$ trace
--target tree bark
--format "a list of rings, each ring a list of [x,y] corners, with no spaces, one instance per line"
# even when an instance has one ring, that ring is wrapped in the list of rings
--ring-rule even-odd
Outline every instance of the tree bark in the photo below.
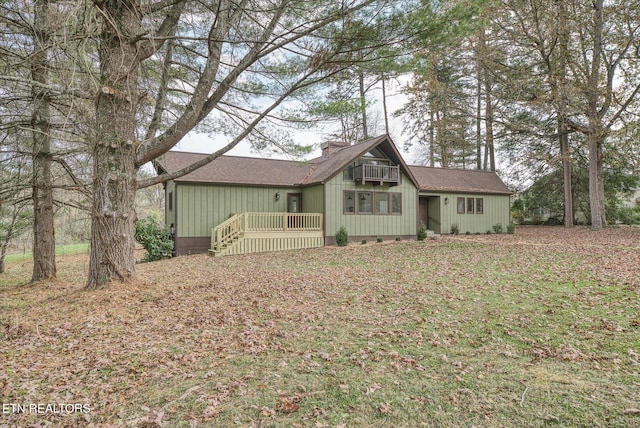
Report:
[[[360,101],[361,107],[362,123],[363,139],[367,139],[369,137],[368,134],[367,115],[366,108],[366,95],[364,85],[364,73],[360,70],[358,74],[359,83]]]
[[[388,136],[390,133],[388,115],[387,103],[386,96],[386,80],[384,74],[384,73],[381,74],[382,94],[382,98],[383,110],[385,125],[385,132]]]
[[[135,165],[136,149],[139,143],[135,139],[135,118],[138,96],[137,91],[138,83],[139,61],[135,44],[129,41],[143,32],[139,12],[139,5],[136,1],[124,2],[117,0],[108,0],[102,6],[103,28],[100,40],[100,60],[101,88],[96,100],[96,140],[93,147],[93,195],[90,260],[87,288],[98,288],[114,280],[127,281],[135,278],[134,238],[136,215],[134,207],[137,169]]]
[[[486,159],[488,153],[489,167],[489,171],[495,172],[496,168],[494,146],[493,123],[493,107],[491,83],[487,73],[485,72],[484,80],[485,92],[485,141],[486,145],[485,152],[485,171],[486,169]]]
[[[429,112],[430,116],[429,129],[429,167],[435,167],[435,127],[434,120],[435,122],[434,112],[431,106]]]
[[[606,226],[606,220],[604,196],[603,149],[604,133],[602,129],[600,114],[598,110],[598,99],[600,79],[600,69],[602,58],[603,5],[603,0],[597,0],[592,3],[594,7],[593,32],[593,56],[587,89],[588,123],[587,145],[589,149],[589,190],[592,230],[600,230]]]
[[[568,127],[566,121],[566,116],[559,115],[558,119],[560,144],[561,148],[561,154],[563,173],[564,210],[564,223],[565,227],[570,228],[574,226],[573,213],[573,201],[572,178],[570,151],[568,136]]]
[[[33,233],[33,269],[31,282],[56,278],[54,217],[53,202],[53,188],[51,168],[52,162],[50,124],[50,100],[48,92],[44,87],[48,84],[48,34],[47,21],[49,4],[48,0],[36,0],[34,18],[34,50],[31,60],[31,73],[33,81],[43,85],[32,85],[33,111],[31,122],[33,142],[32,160],[33,164],[32,195],[34,212]]]
[[[559,56],[559,63],[557,80],[557,86],[558,98],[557,102],[558,118],[558,131],[560,144],[563,173],[564,213],[564,223],[565,227],[570,228],[574,226],[571,156],[569,143],[567,109],[568,102],[567,89],[567,65],[569,53],[569,29],[567,23],[567,14],[565,0],[556,0],[558,11],[558,22],[557,22],[559,34],[558,40]]]
[[[482,77],[482,61],[480,58],[480,52],[476,52],[477,57],[476,60],[477,74],[476,97],[476,170],[482,170],[482,140],[481,127],[482,105],[482,84],[483,86]]]

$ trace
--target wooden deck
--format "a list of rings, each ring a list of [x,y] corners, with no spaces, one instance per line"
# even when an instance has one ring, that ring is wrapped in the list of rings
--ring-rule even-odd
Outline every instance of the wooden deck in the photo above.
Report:
[[[292,213],[247,212],[234,215],[216,227],[212,231],[210,254],[214,256],[219,256],[310,248],[320,247],[324,245],[323,221],[321,213]]]

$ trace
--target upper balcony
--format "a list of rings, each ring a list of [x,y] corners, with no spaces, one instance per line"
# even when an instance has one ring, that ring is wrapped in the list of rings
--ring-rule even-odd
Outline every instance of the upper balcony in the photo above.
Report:
[[[400,184],[400,173],[399,166],[379,165],[361,164],[363,165],[357,165],[354,170],[354,180],[363,184],[366,183],[371,183],[381,185],[387,183],[391,186],[395,186]]]

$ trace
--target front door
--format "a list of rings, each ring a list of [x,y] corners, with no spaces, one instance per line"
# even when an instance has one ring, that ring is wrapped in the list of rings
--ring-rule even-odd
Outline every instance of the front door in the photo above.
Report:
[[[424,224],[426,226],[425,227],[429,228],[429,224],[428,205],[429,199],[426,197],[419,197],[419,218],[420,224]]]
[[[287,212],[292,213],[298,213],[302,212],[302,194],[298,193],[287,193]]]
[[[298,193],[287,193],[287,211],[290,213],[298,213],[302,212],[302,194]],[[302,219],[298,216],[288,216],[287,227],[290,229],[300,228],[304,226],[302,223]]]

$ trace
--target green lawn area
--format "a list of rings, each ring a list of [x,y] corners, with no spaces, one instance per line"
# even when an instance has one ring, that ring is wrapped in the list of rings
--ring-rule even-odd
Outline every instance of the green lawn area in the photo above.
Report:
[[[592,232],[584,228],[521,228],[513,235],[448,236],[422,242],[395,242],[218,258],[199,255],[137,265],[139,280],[90,292],[82,290],[88,264],[86,254],[61,259],[59,281],[32,285],[7,285],[29,279],[28,263],[8,264],[9,281],[0,286],[1,366],[2,403],[80,403],[90,405],[90,412],[66,415],[0,414],[0,425],[125,426],[164,427],[216,426],[269,427],[532,427],[640,427],[640,229],[626,228]]]
[[[56,255],[62,256],[67,255],[72,255],[77,254],[88,253],[89,249],[89,243],[79,243],[77,244],[72,244],[56,246]],[[31,252],[26,252],[24,253],[20,253],[8,254],[5,259],[5,261],[18,261],[31,260],[33,256]]]

